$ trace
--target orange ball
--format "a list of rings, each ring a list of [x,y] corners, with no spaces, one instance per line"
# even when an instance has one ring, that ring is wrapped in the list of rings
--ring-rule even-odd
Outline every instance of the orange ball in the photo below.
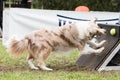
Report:
[[[89,12],[90,11],[88,7],[86,6],[79,6],[75,8],[75,11],[84,12]]]

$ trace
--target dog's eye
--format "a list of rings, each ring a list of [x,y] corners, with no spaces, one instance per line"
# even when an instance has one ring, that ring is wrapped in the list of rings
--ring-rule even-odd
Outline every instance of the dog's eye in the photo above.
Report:
[[[91,37],[92,35],[91,31],[90,33],[89,33]]]

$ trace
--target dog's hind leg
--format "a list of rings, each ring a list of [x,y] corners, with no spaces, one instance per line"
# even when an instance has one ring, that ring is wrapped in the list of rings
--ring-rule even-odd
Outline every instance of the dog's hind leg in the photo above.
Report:
[[[30,53],[27,59],[30,69],[33,69],[36,70],[40,68],[36,67],[35,66],[33,63],[34,58]]]
[[[42,50],[39,54],[38,59],[38,63],[39,61],[38,66],[43,70],[52,71],[53,69],[46,67],[45,61],[48,57],[50,53],[50,50],[46,48],[47,49]]]

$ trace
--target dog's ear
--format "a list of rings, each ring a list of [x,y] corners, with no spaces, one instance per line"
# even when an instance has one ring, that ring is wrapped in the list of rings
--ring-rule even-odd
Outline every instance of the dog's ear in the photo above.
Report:
[[[97,18],[96,16],[95,18],[91,20],[91,22],[96,24]]]
[[[98,28],[99,27],[96,22],[97,20],[96,16],[94,19],[89,22],[89,24],[91,27],[95,27]]]

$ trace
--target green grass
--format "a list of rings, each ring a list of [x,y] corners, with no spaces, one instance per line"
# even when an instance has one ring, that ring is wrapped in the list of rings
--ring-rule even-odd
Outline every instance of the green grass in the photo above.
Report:
[[[78,58],[78,51],[73,51],[71,54],[67,55],[63,55],[52,53],[48,60],[46,62],[47,66],[48,66],[54,69],[54,71],[50,71],[34,70],[30,70],[28,67],[28,63],[27,65],[26,58],[27,54],[25,54],[18,58],[14,58],[10,57],[8,53],[7,54],[6,49],[3,45],[2,47],[2,43],[0,40],[0,80],[120,80],[120,71],[118,71],[100,72],[100,73],[96,71],[90,70],[83,68],[81,68],[75,65],[75,63]]]

